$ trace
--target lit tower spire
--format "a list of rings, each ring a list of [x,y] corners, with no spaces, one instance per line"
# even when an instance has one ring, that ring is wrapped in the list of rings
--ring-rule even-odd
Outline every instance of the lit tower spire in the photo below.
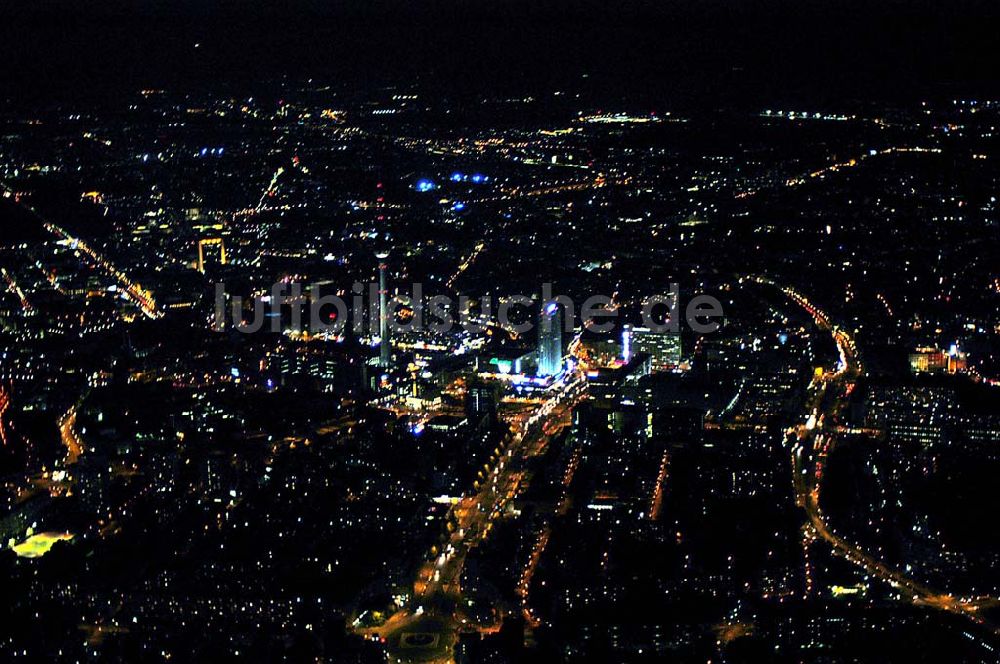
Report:
[[[378,251],[375,256],[379,259],[379,313],[380,335],[380,348],[379,365],[383,367],[390,366],[391,345],[388,309],[388,294],[387,275],[388,267],[386,261],[389,255],[389,251]]]

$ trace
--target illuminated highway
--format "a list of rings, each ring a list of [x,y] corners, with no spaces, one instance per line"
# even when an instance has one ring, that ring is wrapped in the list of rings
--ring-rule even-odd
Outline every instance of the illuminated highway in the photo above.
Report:
[[[137,305],[144,315],[154,319],[162,316],[151,293],[132,280],[105,257],[89,246],[85,241],[70,234],[60,227],[49,222],[44,222],[44,228],[63,240],[68,242],[117,281],[122,293],[131,301]]]
[[[25,313],[29,314],[33,313],[34,309],[23,291],[17,283],[13,276],[4,268],[0,268],[0,273],[7,285],[9,291],[14,292],[17,296]]]
[[[460,630],[495,631],[500,625],[474,625],[461,612],[461,575],[469,551],[487,538],[495,521],[521,490],[525,478],[524,461],[543,452],[550,436],[566,421],[566,416],[585,392],[585,379],[571,373],[552,386],[550,396],[536,409],[518,417],[505,443],[495,449],[474,483],[475,494],[460,500],[453,508],[453,524],[449,525],[450,537],[441,550],[432,550],[432,556],[419,570],[409,603],[379,627],[355,628],[355,634],[383,639],[388,643],[390,661],[453,662],[451,650]],[[434,634],[427,648],[408,644],[407,640],[417,634]]]
[[[0,443],[5,447],[8,443],[8,439],[5,421],[5,418],[10,405],[10,395],[3,385],[0,385]]]
[[[448,279],[447,284],[448,288],[452,288],[459,277],[473,264],[485,247],[485,243],[481,241],[475,247],[468,257],[460,264],[453,275]]]
[[[71,465],[77,462],[79,458],[86,449],[76,427],[77,411],[78,405],[73,405],[67,411],[58,421],[58,427],[61,441],[66,449],[66,465]]]
[[[42,222],[45,229],[60,239],[69,243],[74,249],[79,251],[93,263],[115,279],[120,290],[125,297],[137,305],[144,315],[154,319],[162,316],[151,293],[135,282],[119,269],[108,259],[92,248],[83,240],[72,235],[63,228],[44,219],[40,213],[27,203],[20,202],[20,204]],[[7,197],[17,200],[12,191],[6,185],[0,184],[1,188]]]
[[[764,277],[752,277],[756,282],[778,288],[810,315],[818,328],[831,333],[840,355],[836,368],[816,377],[810,385],[802,423],[789,429],[788,436],[794,441],[791,448],[793,480],[797,504],[805,510],[808,520],[805,529],[807,539],[822,539],[833,547],[834,551],[875,577],[887,583],[915,604],[928,606],[967,617],[976,623],[998,631],[978,613],[981,607],[996,605],[996,598],[960,598],[933,590],[884,563],[837,534],[827,522],[821,507],[820,498],[826,458],[835,443],[836,423],[858,378],[864,371],[852,334],[848,331],[833,325],[825,312],[813,304],[803,295],[790,287],[783,287]]]
[[[872,150],[868,152],[847,160],[830,164],[802,175],[787,179],[783,184],[786,188],[794,188],[816,179],[822,179],[837,172],[857,167],[867,159],[899,154],[941,154],[941,148],[932,148],[900,146],[886,148],[879,150]],[[751,197],[758,193],[759,189],[750,189],[737,193],[735,197],[739,199]]]

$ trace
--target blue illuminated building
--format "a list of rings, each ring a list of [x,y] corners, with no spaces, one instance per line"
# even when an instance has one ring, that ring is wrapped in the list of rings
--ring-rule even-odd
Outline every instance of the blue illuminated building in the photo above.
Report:
[[[538,376],[551,376],[559,374],[562,369],[562,311],[555,302],[548,302],[541,311],[538,344]]]

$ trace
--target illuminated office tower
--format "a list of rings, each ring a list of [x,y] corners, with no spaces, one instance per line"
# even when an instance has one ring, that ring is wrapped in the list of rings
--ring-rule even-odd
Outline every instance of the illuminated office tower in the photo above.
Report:
[[[200,239],[198,243],[198,259],[197,268],[199,272],[205,274],[206,256],[206,247],[217,248],[218,264],[223,265],[227,264],[226,253],[223,240],[220,236],[215,238],[208,238]]]
[[[562,313],[557,303],[549,302],[543,308],[541,313],[538,343],[538,376],[550,376],[558,374],[562,368]]]
[[[382,251],[375,255],[380,260],[379,267],[379,313],[380,335],[380,345],[379,366],[384,367],[390,366],[391,347],[388,302],[387,272],[388,268],[386,261],[389,255],[388,251]]]
[[[489,382],[474,379],[468,382],[466,396],[466,415],[470,422],[477,423],[484,417],[496,418],[498,395],[496,382]]]
[[[680,333],[669,331],[658,332],[645,327],[626,327],[623,337],[623,359],[627,362],[634,355],[638,353],[648,354],[651,359],[651,367],[653,371],[663,371],[675,369],[681,362],[682,351]]]

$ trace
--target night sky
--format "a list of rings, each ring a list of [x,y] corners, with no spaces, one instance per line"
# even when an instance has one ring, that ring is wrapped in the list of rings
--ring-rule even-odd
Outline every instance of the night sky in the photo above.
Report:
[[[0,55],[5,63],[0,94],[13,101],[78,96],[98,97],[147,85],[186,86],[223,80],[234,86],[276,76],[332,76],[355,82],[404,80],[416,77],[450,89],[502,90],[509,85],[546,85],[583,74],[593,76],[604,89],[626,86],[628,95],[645,94],[671,104],[776,101],[806,98],[915,99],[997,89],[995,66],[982,54],[992,52],[1000,9],[988,1],[932,2],[632,2],[607,4],[595,2],[461,2],[454,0],[414,3],[391,0],[361,3],[341,2],[70,2],[51,0],[13,9],[0,30]]]

